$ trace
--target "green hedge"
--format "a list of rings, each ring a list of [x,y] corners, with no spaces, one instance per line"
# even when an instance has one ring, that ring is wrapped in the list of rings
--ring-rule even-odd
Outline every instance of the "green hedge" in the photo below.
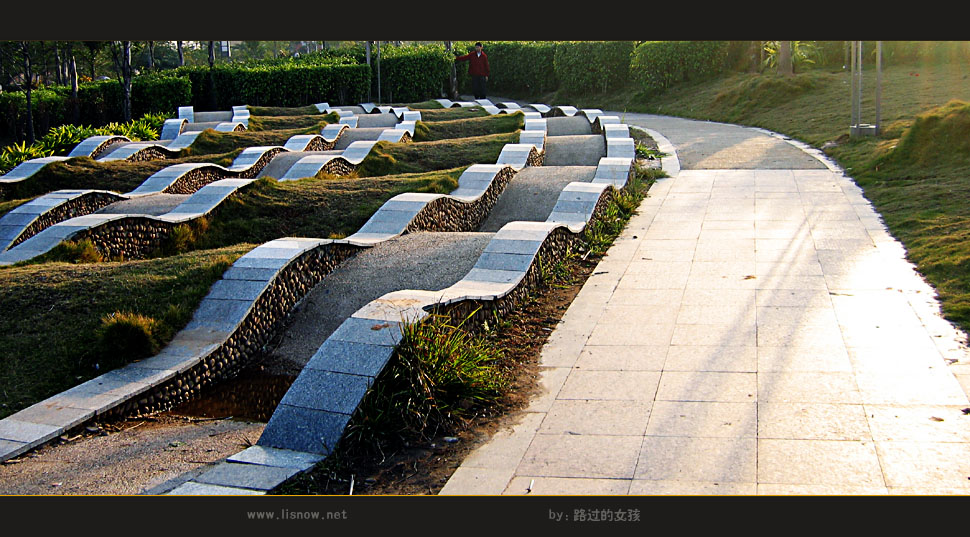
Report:
[[[635,47],[633,41],[607,41],[601,42],[581,41],[579,42],[561,42],[556,45],[554,63],[555,73],[560,85],[560,89],[570,93],[602,92],[614,87],[626,84],[629,78],[631,55]]]
[[[717,75],[723,70],[727,56],[726,42],[720,41],[651,41],[640,44],[634,51],[630,65],[630,73],[646,93],[665,90],[673,84],[679,82],[700,80]]]
[[[245,67],[229,65],[218,65],[211,70],[207,67],[181,67],[175,71],[191,80],[192,93],[191,104],[198,110],[227,110],[236,105],[299,107],[320,102],[341,103],[365,101],[370,83],[370,69],[365,65],[327,65],[287,63],[286,64]]]
[[[191,83],[187,78],[158,75],[147,75],[134,78],[132,82],[132,117],[139,117],[149,113],[173,114],[180,106],[188,105],[191,100]],[[78,90],[78,101],[79,115],[77,125],[100,126],[113,122],[123,121],[121,85],[116,79],[80,84]],[[35,136],[42,137],[50,128],[72,123],[73,108],[69,88],[64,86],[34,90],[31,95]],[[22,92],[0,92],[0,139],[26,140],[26,94]]]
[[[440,97],[449,78],[453,56],[446,51],[443,44],[430,44],[410,46],[382,46],[381,51],[380,76],[381,101],[391,103],[416,102]],[[375,49],[372,53],[372,82],[373,95],[377,96],[377,66]]]

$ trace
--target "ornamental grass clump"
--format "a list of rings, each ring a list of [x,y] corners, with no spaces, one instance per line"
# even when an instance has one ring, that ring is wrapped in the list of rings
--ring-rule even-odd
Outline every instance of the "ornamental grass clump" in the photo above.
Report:
[[[483,337],[472,335],[464,326],[467,319],[456,325],[442,315],[434,315],[423,322],[402,325],[403,339],[394,356],[376,380],[352,419],[345,435],[345,442],[355,446],[380,446],[388,441],[430,437],[437,433],[452,431],[483,408],[497,401],[508,384],[508,379],[499,365],[502,352],[490,346]]]
[[[151,317],[129,312],[115,312],[102,317],[98,333],[99,345],[102,351],[96,364],[98,370],[105,371],[113,369],[132,361],[154,355],[160,350],[159,338],[167,326]]]

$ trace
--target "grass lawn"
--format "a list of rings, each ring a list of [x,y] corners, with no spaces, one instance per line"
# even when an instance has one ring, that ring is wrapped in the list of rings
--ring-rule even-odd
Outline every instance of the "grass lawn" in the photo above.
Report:
[[[426,128],[417,128],[415,134],[414,141],[433,141],[512,132],[524,128],[524,113],[515,113],[513,114],[502,114],[477,118],[456,119],[452,120],[426,122],[422,120],[421,125]]]
[[[282,182],[262,178],[230,199],[207,221],[207,231],[197,239],[191,252],[142,261],[87,263],[44,262],[0,269],[0,311],[18,313],[0,316],[0,418],[104,372],[125,362],[107,363],[109,340],[99,337],[104,318],[117,312],[138,315],[150,320],[152,337],[163,345],[189,320],[199,301],[232,262],[257,244],[285,236],[324,237],[346,236],[356,231],[386,200],[401,192],[451,192],[467,164],[495,161],[502,145],[518,138],[514,132],[480,137],[411,144],[383,144],[383,155],[395,157],[395,163],[381,176],[327,176]],[[172,164],[172,160],[136,163],[100,163],[86,157],[49,165],[45,170],[45,184],[67,184],[73,178],[97,179],[102,187],[127,192],[157,170]],[[221,150],[224,139],[259,133],[252,131],[241,133],[205,133],[214,139],[211,145]],[[242,150],[237,149],[229,153],[188,157],[182,161],[205,159],[228,161]],[[0,203],[0,211],[7,211],[26,200],[19,199]],[[405,168],[410,172],[401,172],[391,168]]]
[[[235,196],[227,199],[210,220],[208,229],[199,243],[199,247],[210,248],[224,246],[241,242],[260,243],[286,236],[305,237],[342,237],[355,233],[385,201],[398,194],[406,192],[448,193],[457,187],[457,180],[466,167],[459,167],[446,170],[365,178],[350,176],[330,176],[278,182],[269,178],[260,179]]]
[[[106,362],[110,355],[98,335],[104,317],[117,312],[137,313],[158,321],[151,334],[161,343],[166,342],[189,321],[199,302],[231,263],[256,245],[240,244],[225,248],[187,253],[166,258],[137,261],[86,264],[50,263],[0,269],[0,341],[0,418],[121,365],[118,361]]]

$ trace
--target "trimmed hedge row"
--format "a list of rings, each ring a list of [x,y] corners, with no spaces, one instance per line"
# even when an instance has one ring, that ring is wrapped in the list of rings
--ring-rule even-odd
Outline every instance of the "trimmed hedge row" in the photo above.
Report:
[[[35,136],[41,137],[53,127],[73,123],[92,126],[102,126],[110,123],[123,121],[121,85],[116,79],[82,84],[78,87],[78,101],[79,117],[73,122],[73,106],[69,88],[61,86],[50,89],[33,90],[31,96]],[[132,82],[132,117],[138,117],[152,113],[172,114],[179,107],[188,104],[192,94],[190,81],[186,78],[156,75],[148,75],[134,78]],[[0,92],[0,138],[20,140],[26,139],[26,94],[22,92]]]
[[[207,67],[182,67],[175,70],[190,80],[192,89],[191,104],[198,110],[226,110],[236,105],[299,107],[320,102],[345,103],[365,100],[370,82],[370,69],[365,65],[308,65],[297,63],[248,67],[228,65],[217,65],[211,70]]]
[[[431,44],[404,47],[386,46],[381,48],[380,81],[381,101],[389,103],[415,102],[440,97],[449,78],[453,56],[447,52],[443,45]],[[372,52],[372,83],[373,95],[377,96],[377,63],[375,59],[376,52]]]
[[[719,74],[724,68],[728,50],[725,41],[649,41],[641,44],[634,50],[630,65],[630,71],[646,93],[665,90],[673,84],[679,82],[700,80]]]
[[[556,47],[554,60],[556,76],[560,82],[560,88],[571,93],[603,92],[612,87],[625,84],[629,80],[631,54],[634,50],[634,43],[630,41],[615,41],[593,42],[583,41],[579,42],[562,42]]]

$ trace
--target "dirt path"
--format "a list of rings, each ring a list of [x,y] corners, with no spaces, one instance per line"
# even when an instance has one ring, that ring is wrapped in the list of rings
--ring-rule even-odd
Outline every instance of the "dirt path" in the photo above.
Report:
[[[135,419],[103,427],[100,432],[88,433],[71,441],[46,446],[7,463],[0,464],[0,494],[22,495],[135,495],[235,453],[257,440],[265,424],[256,422],[225,419],[201,421],[191,421],[168,414],[162,414],[148,419]]]

